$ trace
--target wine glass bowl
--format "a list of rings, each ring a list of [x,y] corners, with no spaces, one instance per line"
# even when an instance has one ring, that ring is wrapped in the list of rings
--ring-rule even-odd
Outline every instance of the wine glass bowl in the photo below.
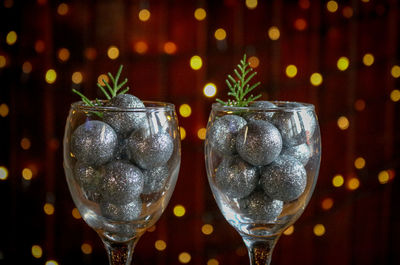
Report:
[[[321,152],[320,133],[317,119],[313,105],[294,102],[277,101],[273,102],[261,101],[256,101],[248,107],[239,107],[223,106],[218,103],[213,104],[208,123],[205,145],[205,151],[206,169],[210,186],[217,204],[226,220],[240,233],[249,251],[251,264],[269,264],[274,245],[281,234],[300,217],[309,201],[315,187],[319,170]],[[261,261],[256,258],[265,257]]]
[[[99,234],[105,245],[109,255],[110,264],[130,264],[132,249],[142,234],[157,221],[165,209],[173,192],[176,183],[180,165],[180,138],[176,113],[173,104],[157,102],[144,102],[145,107],[133,108],[125,108],[101,106],[88,106],[82,102],[72,103],[66,124],[64,139],[64,168],[69,189],[74,202],[85,222]]]

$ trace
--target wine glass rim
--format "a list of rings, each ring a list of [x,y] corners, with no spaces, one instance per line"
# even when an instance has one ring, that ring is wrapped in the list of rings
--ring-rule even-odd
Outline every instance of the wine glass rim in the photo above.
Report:
[[[71,109],[85,111],[103,111],[126,112],[137,112],[160,111],[175,111],[175,107],[174,104],[165,102],[155,101],[142,101],[145,105],[145,107],[133,108],[126,108],[110,106],[92,106],[86,105],[86,103],[82,101],[78,101],[71,104]],[[99,102],[103,102],[101,103],[108,102],[105,100],[99,100]],[[96,104],[96,101],[91,101],[95,104]]]
[[[212,109],[216,111],[237,111],[242,110],[247,111],[251,110],[252,111],[291,111],[310,110],[314,111],[315,107],[313,104],[293,101],[269,101],[267,102],[272,103],[276,106],[271,107],[257,106],[252,106],[252,105],[245,107],[229,106],[225,106],[220,103],[213,103],[212,105]]]

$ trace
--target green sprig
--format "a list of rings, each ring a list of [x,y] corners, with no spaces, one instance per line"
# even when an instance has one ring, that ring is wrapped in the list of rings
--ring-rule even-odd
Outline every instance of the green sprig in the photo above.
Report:
[[[237,66],[238,70],[234,68],[234,74],[236,77],[236,79],[230,75],[226,76],[229,77],[225,80],[227,85],[230,90],[228,93],[228,96],[232,96],[234,98],[233,100],[229,99],[226,102],[216,98],[216,101],[226,106],[230,106],[245,107],[251,102],[256,100],[261,97],[261,94],[254,96],[252,94],[246,98],[249,93],[261,84],[260,82],[254,83],[256,84],[250,85],[249,83],[253,77],[257,74],[249,65],[246,54],[244,54],[243,58]]]

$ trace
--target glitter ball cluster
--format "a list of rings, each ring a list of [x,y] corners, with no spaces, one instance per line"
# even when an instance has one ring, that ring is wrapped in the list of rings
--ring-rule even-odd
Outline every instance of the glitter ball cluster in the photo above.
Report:
[[[215,186],[230,200],[237,201],[237,206],[244,217],[265,222],[275,222],[282,211],[284,204],[296,200],[304,193],[307,183],[307,173],[305,167],[311,158],[312,152],[311,139],[317,126],[317,122],[313,112],[309,110],[299,103],[282,103],[278,106],[269,101],[256,101],[251,104],[249,109],[220,117],[216,117],[214,121],[209,124],[207,139],[212,151],[222,158],[215,170]]]

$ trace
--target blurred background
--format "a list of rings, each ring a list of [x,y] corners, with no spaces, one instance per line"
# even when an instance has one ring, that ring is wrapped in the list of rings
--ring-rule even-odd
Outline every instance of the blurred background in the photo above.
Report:
[[[311,1],[203,0],[110,0],[62,1],[40,0],[0,0],[0,264],[108,264],[105,251],[97,234],[84,223],[73,203],[68,190],[62,166],[62,142],[64,127],[70,104],[80,98],[70,91],[75,88],[91,98],[102,97],[96,83],[108,72],[115,73],[120,64],[124,65],[123,76],[129,78],[130,92],[142,99],[173,102],[178,112],[182,142],[182,163],[178,182],[170,203],[162,218],[139,241],[134,254],[134,264],[202,264],[207,265],[248,264],[247,252],[240,237],[221,215],[211,194],[204,168],[203,143],[210,107],[217,97],[226,101],[225,79],[246,52],[250,64],[258,73],[255,79],[263,83],[259,90],[265,100],[292,100],[315,104],[321,127],[323,152],[319,179],[312,200],[303,215],[280,239],[273,255],[272,264],[363,264],[400,264],[400,183],[400,33],[400,2],[392,0]]]

